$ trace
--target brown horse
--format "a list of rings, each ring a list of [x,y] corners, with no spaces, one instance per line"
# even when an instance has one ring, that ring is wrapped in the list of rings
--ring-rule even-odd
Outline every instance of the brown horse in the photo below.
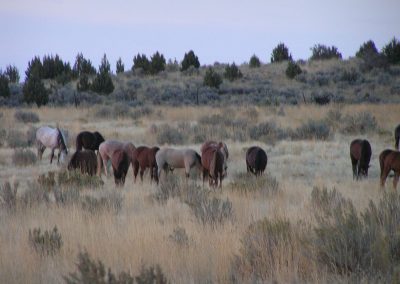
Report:
[[[353,175],[353,179],[359,179],[364,176],[364,177],[368,177],[368,170],[372,152],[370,143],[366,140],[356,139],[351,142],[350,147],[350,154],[352,165]]]
[[[267,165],[267,155],[265,151],[261,148],[257,146],[252,146],[247,150],[246,155],[246,159],[247,173],[251,172],[252,173],[256,176],[258,176],[262,175]]]
[[[76,151],[78,151],[82,150],[82,148],[89,150],[95,151],[99,149],[99,145],[103,142],[105,141],[105,140],[102,135],[98,132],[97,131],[93,132],[86,131],[82,131],[77,135],[76,140]]]
[[[227,146],[224,142],[208,141],[207,141],[203,143],[200,149],[201,154],[202,153],[204,149],[211,146],[216,147],[221,149],[226,161],[229,157],[229,152]]]
[[[87,174],[91,176],[92,176],[96,174],[97,166],[97,157],[94,151],[90,150],[86,150],[84,151],[76,151],[72,156],[70,160],[67,168],[70,170],[78,169],[80,170],[82,174]]]
[[[129,156],[127,154],[123,149],[119,149],[115,151],[114,151],[111,158],[111,162],[113,170],[114,179],[116,186],[122,186],[124,185],[130,162]]]
[[[181,149],[165,148],[161,148],[156,154],[156,161],[158,170],[157,173],[157,178],[160,179],[161,170],[164,169],[165,173],[176,168],[184,168],[185,170],[186,178],[189,178],[190,174],[190,170],[196,166],[201,172],[202,168],[201,163],[201,158],[199,154],[195,151],[191,149]]]
[[[129,161],[132,165],[132,170],[133,176],[134,178],[134,158],[133,153],[136,148],[132,143],[128,142],[122,142],[114,140],[107,140],[100,144],[99,148],[98,163],[98,168],[97,173],[100,177],[101,175],[102,167],[104,166],[105,175],[108,176],[108,170],[107,163],[112,157],[114,152],[118,150],[122,150],[127,154]]]
[[[156,157],[155,159],[156,154],[159,150],[159,147],[154,147],[150,148],[145,146],[139,146],[141,147],[137,147],[133,153],[134,165],[134,179],[136,183],[136,179],[140,166],[140,176],[142,183],[143,181],[143,175],[146,169],[146,168],[150,168],[150,181],[152,182],[153,178],[158,182]]]
[[[226,154],[223,147],[220,145],[211,145],[213,144],[203,147],[202,148],[201,161],[203,168],[203,187],[204,185],[204,181],[208,174],[209,180],[209,185],[213,187],[218,187],[218,177],[219,179],[219,187],[222,188],[222,181],[226,174],[227,169],[226,160]]]
[[[395,137],[395,146],[396,150],[400,151],[400,147],[399,143],[400,137],[400,123],[395,129],[395,133],[394,131]]]
[[[393,170],[395,175],[394,174],[393,185],[394,189],[396,189],[399,178],[400,172],[400,152],[388,149],[383,151],[382,151],[379,157],[381,172],[381,186],[383,187],[388,176],[391,170]]]

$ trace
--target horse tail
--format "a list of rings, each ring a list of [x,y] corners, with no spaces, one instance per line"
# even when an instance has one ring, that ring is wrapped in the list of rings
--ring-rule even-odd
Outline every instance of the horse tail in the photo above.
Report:
[[[218,150],[214,150],[212,156],[213,154],[211,161],[210,160],[210,165],[209,169],[210,168],[209,172],[210,176],[213,176],[211,177],[216,178],[216,174],[215,176],[217,165],[217,154]]]

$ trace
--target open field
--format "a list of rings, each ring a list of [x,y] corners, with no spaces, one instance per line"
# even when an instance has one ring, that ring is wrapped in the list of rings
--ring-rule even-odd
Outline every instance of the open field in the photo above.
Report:
[[[400,121],[400,104],[321,105],[301,105],[295,106],[267,107],[154,107],[144,114],[135,115],[139,108],[129,108],[130,115],[98,115],[102,107],[80,108],[33,108],[23,110],[37,113],[40,122],[26,123],[16,121],[13,108],[0,108],[1,130],[5,130],[0,145],[0,183],[19,181],[17,197],[29,191],[40,174],[46,174],[50,171],[62,171],[64,167],[49,163],[49,150],[45,151],[43,159],[35,164],[21,167],[15,166],[12,161],[14,151],[9,145],[8,134],[13,131],[25,133],[31,128],[43,125],[58,126],[68,131],[69,150],[74,151],[74,136],[82,130],[99,131],[108,139],[128,140],[137,145],[159,145],[160,135],[167,122],[184,140],[173,147],[190,147],[200,152],[200,144],[197,139],[195,126],[203,122],[200,129],[209,129],[204,117],[214,117],[217,129],[226,127],[227,123],[217,120],[222,118],[242,123],[241,137],[235,134],[240,131],[233,124],[223,135],[217,131],[206,137],[225,141],[229,147],[228,176],[223,182],[223,188],[208,193],[208,197],[231,202],[232,210],[217,224],[202,223],[188,204],[179,196],[160,202],[154,197],[159,191],[158,185],[150,184],[148,172],[143,183],[133,181],[130,168],[124,188],[115,188],[113,179],[102,177],[105,186],[96,189],[80,188],[80,200],[60,205],[54,199],[53,192],[49,192],[49,201],[41,201],[29,206],[18,205],[16,210],[7,210],[3,201],[0,206],[0,283],[63,283],[63,277],[76,270],[77,254],[84,249],[95,259],[99,259],[115,272],[129,271],[136,276],[143,265],[159,265],[167,278],[173,283],[204,283],[251,282],[255,279],[264,282],[332,282],[365,280],[383,282],[393,276],[395,269],[382,270],[382,278],[373,278],[369,275],[361,273],[354,278],[352,273],[336,273],[330,270],[331,265],[320,261],[317,246],[305,244],[299,236],[303,232],[313,238],[315,227],[319,226],[310,197],[314,187],[331,189],[335,188],[345,199],[350,199],[358,212],[364,212],[371,200],[378,204],[384,193],[392,191],[391,177],[387,182],[385,191],[379,187],[379,152],[394,146],[393,131]],[[281,243],[273,248],[268,256],[274,261],[263,259],[268,265],[262,269],[270,270],[262,277],[248,271],[249,266],[235,260],[243,256],[244,237],[250,225],[265,218],[272,221],[287,220],[291,225],[290,250]],[[350,142],[358,137],[369,139],[373,151],[368,180],[353,181],[349,153]],[[35,228],[50,230],[56,225],[64,243],[59,252],[52,256],[42,256],[35,251],[28,240],[29,230]],[[251,190],[257,185],[254,179],[239,174],[246,172],[245,151],[251,145],[260,145],[268,154],[267,176],[259,189]],[[321,139],[303,139],[298,129],[311,120],[324,122],[330,133]],[[80,205],[83,196],[114,198],[122,201],[119,205],[89,211]],[[374,117],[376,125],[362,133],[347,127],[351,116],[360,113],[366,113]],[[276,136],[273,140],[263,136],[256,140],[246,130],[266,122],[273,123]],[[179,186],[208,192],[208,187],[201,188],[201,180],[197,179],[186,185],[184,181],[177,181]],[[178,227],[183,229],[188,238],[184,243],[175,238]],[[341,114],[341,121],[327,121],[334,112]],[[248,183],[242,191],[235,186],[242,178]],[[278,185],[275,191],[262,189],[271,186],[276,179]],[[183,172],[176,169],[172,175],[183,177]],[[32,151],[37,152],[33,146],[28,146]],[[258,262],[250,266],[257,267]]]

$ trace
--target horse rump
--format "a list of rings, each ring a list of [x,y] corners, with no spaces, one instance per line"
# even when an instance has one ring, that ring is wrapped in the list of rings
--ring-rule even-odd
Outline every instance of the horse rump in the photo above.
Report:
[[[116,150],[111,158],[111,160],[113,171],[115,184],[118,186],[123,186],[125,182],[126,175],[129,167],[130,161],[130,160],[127,154],[124,150]]]
[[[79,169],[82,174],[87,174],[91,176],[95,175],[98,166],[97,161],[97,157],[95,153],[93,151],[89,150],[84,150],[86,151],[76,151],[71,158],[67,168],[69,169],[67,170],[72,170]]]

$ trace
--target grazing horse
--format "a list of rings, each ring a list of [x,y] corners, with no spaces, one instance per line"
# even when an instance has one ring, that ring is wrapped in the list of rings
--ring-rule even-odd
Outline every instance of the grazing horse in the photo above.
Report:
[[[156,154],[159,150],[159,147],[155,147],[151,148],[145,146],[141,146],[136,148],[133,154],[134,162],[134,179],[136,183],[136,179],[140,166],[140,176],[142,183],[143,181],[143,175],[146,169],[146,168],[150,168],[150,181],[152,182],[153,178],[158,182],[157,168],[156,157],[155,159]]]
[[[191,149],[180,149],[166,148],[162,148],[157,152],[155,156],[158,170],[157,173],[157,179],[159,179],[162,168],[167,175],[168,170],[179,168],[185,168],[186,179],[190,177],[190,170],[196,166],[201,172],[202,168],[201,163],[201,158],[199,154],[195,151]]]
[[[400,151],[400,147],[399,143],[400,137],[400,123],[395,129],[395,133],[394,131],[395,137],[395,146],[396,150]]]
[[[77,135],[76,140],[76,151],[81,151],[82,149],[83,148],[89,150],[95,151],[99,149],[99,145],[103,142],[105,141],[105,140],[102,135],[98,132],[97,131],[93,132],[86,131],[82,131]]]
[[[113,168],[114,179],[116,186],[122,186],[124,185],[130,162],[130,159],[127,153],[122,149],[120,149],[113,152],[111,159],[112,168]]]
[[[94,151],[90,150],[86,150],[82,151],[76,151],[72,156],[68,165],[68,170],[70,170],[79,169],[82,174],[87,174],[91,176],[95,175],[96,174],[97,166],[97,157]]]
[[[209,185],[214,187],[218,186],[218,177],[220,181],[219,186],[222,189],[222,181],[226,174],[227,169],[226,160],[226,154],[223,147],[220,145],[210,145],[202,148],[201,162],[203,167],[203,187],[204,185],[204,181],[208,174],[209,180]]]
[[[251,172],[252,173],[256,176],[258,176],[262,175],[267,165],[267,155],[265,151],[261,148],[257,146],[252,146],[247,150],[246,155],[246,159],[247,173]]]
[[[350,147],[350,154],[352,165],[353,175],[353,179],[359,179],[363,176],[368,178],[368,170],[372,152],[370,143],[366,140],[356,139],[351,142]]]
[[[63,132],[58,128],[53,128],[46,126],[41,126],[36,132],[36,141],[38,153],[38,157],[41,161],[43,153],[47,147],[51,149],[51,154],[50,163],[52,163],[53,158],[55,149],[59,149],[58,157],[57,161],[59,165],[60,156],[62,153],[62,162],[64,158],[68,153],[66,142]]]
[[[122,142],[114,140],[106,140],[100,144],[98,154],[98,168],[97,173],[100,177],[101,176],[101,172],[103,165],[104,167],[105,175],[108,176],[108,172],[107,163],[110,159],[112,159],[113,154],[118,150],[123,150],[127,155],[129,161],[132,165],[132,171],[134,176],[134,159],[133,152],[134,152],[136,148],[132,143],[128,142]]]
[[[224,142],[208,141],[207,141],[203,143],[200,149],[201,154],[202,153],[204,149],[211,146],[220,148],[221,149],[223,154],[224,154],[225,160],[228,160],[229,156],[229,152],[227,146]]]
[[[400,174],[400,152],[388,149],[381,152],[379,158],[381,170],[381,186],[383,187],[388,176],[391,170],[393,170],[395,175],[394,174],[393,185],[394,189],[396,189]]]

